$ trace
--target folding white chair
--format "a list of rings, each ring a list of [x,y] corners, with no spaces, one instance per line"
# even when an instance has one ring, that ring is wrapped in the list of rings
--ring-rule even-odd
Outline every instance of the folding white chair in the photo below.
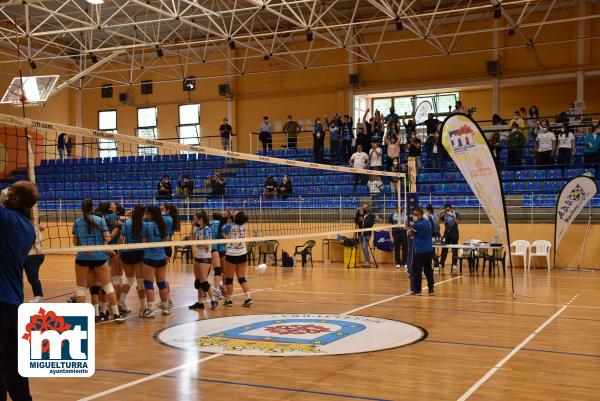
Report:
[[[510,252],[511,258],[514,256],[523,258],[524,269],[526,270],[529,268],[528,263],[528,254],[530,250],[530,245],[529,241],[523,240],[517,240],[512,242]],[[514,247],[514,252],[513,250]]]
[[[531,268],[531,263],[532,257],[545,257],[547,262],[547,268],[549,272],[551,268],[550,256],[551,244],[548,240],[536,240],[531,244],[528,264]]]

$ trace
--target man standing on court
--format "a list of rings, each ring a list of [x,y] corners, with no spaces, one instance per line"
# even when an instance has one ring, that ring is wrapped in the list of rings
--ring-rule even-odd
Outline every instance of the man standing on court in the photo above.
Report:
[[[32,399],[29,389],[28,379],[20,376],[18,372],[18,308],[23,302],[23,268],[26,259],[35,241],[35,231],[30,219],[31,209],[37,202],[39,194],[35,185],[26,181],[18,181],[9,188],[6,194],[0,195],[0,225],[0,282],[0,400],[6,400],[8,394],[13,401],[28,401]]]
[[[444,243],[448,245],[458,244],[459,238],[459,230],[460,214],[454,211],[451,204],[446,204],[443,211],[440,214],[439,220],[444,223]],[[448,252],[448,248],[444,247],[442,250],[440,260],[440,267],[444,267]],[[457,259],[457,249],[452,249],[452,270],[456,269]]]
[[[428,219],[424,217],[424,213],[423,208],[419,206],[413,212],[414,221],[410,230],[411,234],[414,238],[414,248],[412,265],[410,269],[410,277],[411,295],[421,295],[422,289],[422,274],[424,271],[426,278],[429,291],[429,295],[434,295],[434,275],[432,267],[432,257],[433,253],[432,236],[432,228]]]

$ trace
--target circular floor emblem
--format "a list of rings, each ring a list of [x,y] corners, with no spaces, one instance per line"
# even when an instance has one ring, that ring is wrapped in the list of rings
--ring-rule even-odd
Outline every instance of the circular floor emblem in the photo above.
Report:
[[[159,341],[167,345],[187,350],[206,352],[244,355],[295,356],[330,355],[348,354],[375,351],[399,347],[414,343],[426,337],[426,331],[416,326],[398,321],[364,316],[324,314],[267,314],[237,316],[196,321],[173,326],[162,331],[157,336]]]

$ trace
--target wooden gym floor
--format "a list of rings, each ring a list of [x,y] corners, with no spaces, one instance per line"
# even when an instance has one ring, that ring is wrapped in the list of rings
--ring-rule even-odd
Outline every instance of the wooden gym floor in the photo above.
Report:
[[[242,308],[238,297],[233,308],[199,312],[189,311],[186,306],[195,300],[191,268],[178,261],[171,266],[169,278],[174,309],[170,316],[158,316],[153,320],[129,317],[123,325],[102,324],[97,327],[95,376],[87,379],[31,379],[34,400],[262,400],[340,400],[570,400],[598,400],[600,390],[600,273],[563,271],[549,273],[541,269],[524,276],[522,269],[514,270],[518,295],[516,302],[511,299],[509,276],[468,275],[436,274],[436,297],[412,297],[407,295],[408,275],[385,265],[379,269],[345,270],[338,264],[284,270],[270,267],[264,272],[250,271],[249,277],[255,303],[250,309]],[[400,348],[363,354],[309,357],[273,357],[208,354],[186,351],[159,344],[153,336],[160,330],[173,325],[205,318],[264,313],[343,313],[351,310],[357,315],[382,317],[414,324],[427,330],[428,336],[424,341]],[[63,302],[74,287],[73,258],[68,256],[48,256],[40,272],[47,301]],[[128,306],[137,311],[137,301],[132,290]],[[26,282],[26,300],[32,296]]]

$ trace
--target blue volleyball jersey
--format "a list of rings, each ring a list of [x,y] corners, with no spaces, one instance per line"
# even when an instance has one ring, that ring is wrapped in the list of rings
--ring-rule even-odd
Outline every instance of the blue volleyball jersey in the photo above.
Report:
[[[113,233],[112,232],[112,231],[115,227],[114,223],[118,222],[120,217],[113,213],[108,213],[104,218],[106,222],[109,232]],[[110,241],[109,244],[118,244],[119,240],[119,236],[118,235]]]
[[[166,226],[166,232],[168,237],[169,237],[173,236],[174,232],[174,222],[172,217],[168,215],[164,215],[162,216]]]
[[[161,242],[166,240],[161,236],[158,225],[153,221],[144,221],[142,231],[142,237],[146,239],[146,242]],[[157,260],[166,260],[166,255],[164,247],[157,247],[155,248],[148,248],[144,249],[144,259]]]
[[[79,245],[84,246],[105,245],[104,238],[104,232],[109,232],[109,229],[104,218],[95,215],[91,218],[101,227],[97,228],[89,225],[83,216],[76,219],[71,233],[78,238]],[[108,256],[106,251],[90,251],[88,252],[81,252],[77,253],[76,259],[96,261],[107,260]]]
[[[212,238],[215,239],[223,239],[221,231],[221,222],[218,220],[211,220],[209,224],[212,234]],[[214,251],[225,252],[226,250],[226,244],[212,244],[211,249]]]

